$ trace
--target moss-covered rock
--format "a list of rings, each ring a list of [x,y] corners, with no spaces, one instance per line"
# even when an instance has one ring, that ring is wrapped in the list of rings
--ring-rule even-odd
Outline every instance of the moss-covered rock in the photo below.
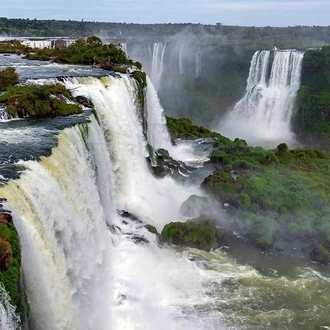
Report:
[[[150,154],[154,153],[154,158],[152,162],[150,157],[149,162],[150,168],[153,174],[157,177],[162,178],[168,175],[178,178],[182,178],[182,174],[186,174],[190,171],[195,170],[181,161],[178,161],[172,158],[167,150],[163,149],[162,148],[154,151],[150,145],[149,150]]]
[[[248,205],[248,196],[244,195],[243,197],[240,197],[240,194],[244,192],[246,184],[242,177],[236,178],[229,173],[218,172],[214,172],[214,173],[205,178],[200,187],[212,195],[219,201],[223,204],[227,203],[233,206],[244,203],[244,199]]]
[[[217,248],[223,243],[225,242],[226,236],[224,230],[218,228],[214,220],[207,218],[203,217],[200,217],[184,222],[172,222],[164,226],[161,235],[164,241],[170,242],[171,244],[182,245],[200,249],[202,250],[209,251],[213,248]]]
[[[279,241],[284,241],[288,247],[288,251],[294,247],[296,241],[304,248],[305,253],[309,253],[311,243],[315,246],[321,245],[328,251],[324,241],[330,234],[330,204],[328,196],[330,196],[330,156],[328,152],[315,149],[298,149],[290,150],[287,144],[281,143],[273,150],[268,150],[258,147],[254,148],[247,146],[244,140],[237,139],[232,141],[217,134],[201,129],[186,119],[177,120],[169,117],[168,121],[173,137],[203,136],[214,137],[213,149],[210,161],[214,164],[216,170],[204,179],[201,186],[204,191],[218,201],[218,206],[223,208],[223,216],[227,216],[226,225],[232,230],[238,232],[256,246],[262,249],[268,249],[278,246]],[[188,214],[194,203],[203,202],[200,198],[192,197],[190,201],[186,201],[181,208]],[[320,260],[320,248],[314,249],[313,260]]]
[[[324,243],[326,244],[319,244],[318,246],[314,247],[310,253],[310,256],[312,260],[318,262],[322,264],[326,264],[330,263],[330,247],[328,243]]]

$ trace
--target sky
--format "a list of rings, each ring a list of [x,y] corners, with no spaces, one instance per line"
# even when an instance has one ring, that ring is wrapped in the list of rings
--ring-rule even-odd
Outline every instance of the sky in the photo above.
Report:
[[[311,25],[330,26],[330,0],[269,0],[151,0],[43,0],[0,0],[0,17],[17,18],[66,20],[132,23],[150,24],[157,23],[189,23],[212,24],[221,23],[225,25],[252,26],[276,26],[281,27],[301,25]]]

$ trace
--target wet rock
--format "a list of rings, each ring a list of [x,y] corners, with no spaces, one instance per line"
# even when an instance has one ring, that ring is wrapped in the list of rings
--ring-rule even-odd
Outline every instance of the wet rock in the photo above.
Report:
[[[136,244],[146,244],[150,242],[148,239],[140,235],[135,234],[131,236],[131,240]]]
[[[93,104],[92,101],[85,97],[80,95],[79,95],[75,97],[75,101],[80,104],[87,108],[93,108]]]
[[[323,264],[328,264],[330,261],[330,246],[329,242],[326,242],[322,244],[317,245],[319,246],[314,247],[310,253],[310,258],[314,261]]]
[[[118,213],[121,217],[126,218],[130,220],[134,221],[138,223],[142,223],[142,221],[137,217],[133,214],[127,211],[123,210],[118,210]]]
[[[209,251],[220,246],[224,245],[225,241],[227,244],[227,236],[224,230],[217,227],[214,220],[206,217],[201,216],[197,218],[189,220],[185,222],[172,222],[166,225],[163,229],[161,233],[162,239],[173,244],[186,246],[196,248],[202,250]]]
[[[8,225],[8,224],[13,222],[12,219],[12,218],[11,214],[4,212],[1,209],[0,218],[0,224],[3,224]]]

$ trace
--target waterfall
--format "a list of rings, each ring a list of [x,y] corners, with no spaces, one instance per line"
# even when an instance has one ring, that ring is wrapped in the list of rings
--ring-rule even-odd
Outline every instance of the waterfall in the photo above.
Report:
[[[196,53],[195,64],[195,78],[198,78],[200,76],[201,72],[201,47],[199,46]]]
[[[158,89],[161,76],[163,72],[164,62],[164,56],[166,47],[166,43],[153,43],[152,48],[151,48],[149,44],[149,52],[151,60],[151,71],[150,76],[156,88],[157,89]]]
[[[90,123],[80,124],[59,132],[57,147],[53,148],[51,156],[41,157],[40,161],[21,161],[19,165],[26,168],[20,178],[0,187],[0,195],[8,200],[6,208],[12,211],[14,222],[20,237],[22,249],[22,269],[27,297],[30,308],[31,329],[69,330],[92,329],[156,329],[204,328],[204,321],[194,318],[193,306],[209,299],[203,295],[202,285],[204,278],[196,268],[186,257],[178,258],[175,251],[165,247],[158,247],[157,238],[143,227],[147,222],[161,230],[165,223],[175,220],[185,220],[179,212],[181,204],[192,194],[200,194],[198,188],[180,185],[170,178],[157,179],[150,173],[146,160],[147,152],[140,114],[136,105],[137,87],[134,80],[124,75],[120,78],[106,77],[99,79],[90,77],[66,78],[65,87],[72,89],[76,95],[83,95],[91,99],[95,107],[96,116],[91,115]],[[120,217],[120,210],[131,212],[143,222]],[[182,316],[182,305],[185,300],[185,310],[191,309],[191,315]],[[175,264],[175,272],[181,273],[180,278],[167,270]],[[135,239],[142,239],[150,244],[136,244]],[[152,102],[148,106],[148,112],[152,111]],[[155,134],[150,127],[150,135]]]
[[[182,44],[180,48],[179,55],[179,73],[182,74],[183,74],[183,68],[182,57],[184,46],[184,44]]]
[[[162,148],[167,150],[171,153],[172,146],[166,124],[166,120],[164,115],[164,111],[161,105],[155,88],[149,77],[147,77],[147,91],[146,95],[147,101],[147,115],[148,129],[147,131],[148,141],[152,147],[156,150]]]
[[[86,133],[80,131],[78,126],[63,131],[59,136],[59,146],[53,150],[51,157],[47,158],[43,157],[40,162],[22,162],[27,169],[19,180],[12,181],[1,189],[1,195],[6,196],[14,208],[13,213],[14,222],[20,236],[22,251],[22,266],[26,293],[31,311],[30,318],[32,329],[103,329],[105,324],[109,322],[110,312],[109,305],[104,303],[111,295],[109,262],[111,250],[106,224],[106,215],[111,212],[111,205],[101,198],[97,183],[102,182],[103,188],[107,185],[102,170],[102,162],[107,160],[104,144],[106,140],[96,131],[97,125],[90,125],[89,141],[99,149],[98,154],[103,156],[97,165],[85,145]],[[102,208],[101,201],[106,204]]]
[[[122,50],[126,53],[124,54],[127,54],[127,43],[121,43],[120,45]]]
[[[47,48],[52,48],[53,46],[54,41],[49,39],[50,40],[26,40],[21,43],[24,45],[35,49],[36,48],[40,49]]]
[[[7,109],[6,111],[5,107],[0,106],[0,122],[2,121],[6,121],[12,118],[12,116],[8,114]]]
[[[20,320],[16,314],[15,313],[15,307],[14,307],[10,304],[10,300],[8,295],[1,283],[0,288],[0,329],[3,330],[15,330],[19,328],[19,324]]]
[[[285,142],[291,145],[295,144],[294,139],[294,135],[291,131],[290,122],[295,99],[296,93],[300,86],[300,76],[303,53],[298,51],[275,51],[272,63],[271,62],[271,51],[257,51],[252,57],[250,69],[245,95],[236,105],[226,118],[222,121],[217,129],[223,134],[233,138],[239,137],[245,139],[252,145],[264,145],[268,147],[275,147],[278,143]]]

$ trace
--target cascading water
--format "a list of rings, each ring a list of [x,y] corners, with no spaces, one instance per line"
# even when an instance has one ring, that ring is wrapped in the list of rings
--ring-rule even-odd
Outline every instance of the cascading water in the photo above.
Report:
[[[250,69],[245,95],[235,106],[228,116],[222,120],[217,130],[231,138],[239,137],[245,139],[252,145],[263,145],[269,147],[275,147],[278,143],[285,142],[291,145],[295,144],[294,137],[290,127],[290,121],[296,95],[296,93],[300,86],[300,81],[301,65],[303,57],[303,52],[295,51],[275,51],[273,62],[271,63],[271,51],[257,51],[252,57]]]
[[[3,330],[15,330],[19,328],[20,319],[19,318],[15,313],[15,307],[11,305],[9,297],[2,285],[0,285],[0,329]]]
[[[180,48],[178,62],[179,60],[179,73],[182,74],[183,74],[184,70],[183,72],[183,62],[182,58],[183,54],[184,44],[182,44]]]
[[[34,39],[30,39],[22,38],[23,39],[18,38],[18,40],[22,40],[22,44],[27,46],[31,48],[38,49],[48,48],[52,49],[53,48],[60,44],[60,45],[67,46],[73,42],[73,39],[60,38],[56,39],[52,38],[42,39],[38,40]]]
[[[91,99],[94,105],[93,115],[89,110],[74,118],[49,118],[35,121],[31,119],[0,122],[1,134],[0,172],[6,176],[1,182],[0,197],[8,198],[2,207],[12,211],[14,223],[19,233],[22,249],[22,278],[30,309],[30,329],[69,330],[109,329],[114,330],[180,330],[184,329],[205,330],[328,329],[330,322],[328,308],[330,301],[330,270],[325,266],[321,266],[280,254],[268,254],[240,244],[208,252],[190,248],[176,247],[160,243],[157,236],[146,230],[145,224],[153,224],[160,230],[166,222],[185,219],[179,213],[180,203],[192,194],[200,194],[200,190],[186,181],[181,185],[168,177],[157,179],[153,177],[145,161],[147,140],[142,128],[142,113],[137,106],[135,81],[124,75],[120,77],[88,78],[66,78],[65,85],[75,93]],[[161,107],[151,84],[146,93],[149,144],[154,136],[154,146],[166,146],[168,142]],[[19,321],[8,301],[6,292],[0,291],[0,323],[3,330],[17,330]],[[2,170],[14,156],[14,169],[21,171],[20,177]],[[54,146],[56,135],[58,140],[49,157],[49,145]],[[61,70],[72,70],[64,65]],[[176,153],[181,147],[172,147]],[[43,65],[48,73],[48,64]],[[62,128],[63,121],[69,123]],[[157,136],[153,128],[161,133]]]
[[[174,219],[182,219],[179,210],[181,203],[199,190],[179,185],[169,178],[158,180],[151,175],[146,163],[146,141],[143,134],[140,115],[136,106],[135,81],[124,76],[120,78],[105,77],[100,80],[96,78],[68,78],[65,83],[78,94],[91,98],[97,111],[98,122],[94,118],[90,123],[68,128],[60,133],[58,146],[54,148],[50,157],[42,157],[40,162],[30,161],[21,163],[26,169],[21,178],[0,188],[0,194],[10,201],[14,219],[20,236],[22,248],[22,265],[27,297],[31,311],[31,325],[33,329],[156,329],[181,328],[184,324],[191,325],[192,330],[200,322],[187,317],[176,319],[181,309],[179,301],[188,295],[196,296],[195,304],[200,299],[202,278],[187,259],[179,262],[177,267],[187,274],[193,283],[184,278],[178,280],[169,274],[162,279],[170,263],[174,262],[175,255],[169,250],[160,250],[157,245],[157,239],[138,222],[120,218],[116,211],[125,210],[160,229],[164,224]],[[138,238],[152,242],[147,246],[136,245],[133,240]],[[157,273],[157,277],[150,278],[150,269]],[[164,258],[164,262],[159,263],[160,258]],[[177,288],[179,282],[182,288]]]
[[[121,48],[125,53],[126,55],[127,53],[127,43],[121,43],[120,46],[121,44]]]
[[[147,121],[148,125],[147,132],[147,137],[148,141],[155,150],[162,148],[167,150],[171,153],[172,147],[169,134],[166,125],[166,120],[163,114],[163,109],[160,104],[156,90],[154,86],[149,77],[147,77],[147,90],[146,94],[147,104]]]
[[[36,48],[40,49],[47,48],[52,48],[53,46],[53,40],[47,39],[49,40],[26,40],[22,41],[22,44],[32,48]]]
[[[166,47],[166,43],[154,43],[151,48],[151,45],[149,45],[149,53],[151,60],[151,69],[150,76],[156,88],[157,89],[158,89],[162,73],[163,73],[164,63],[164,56]]]
[[[201,47],[199,46],[196,53],[195,64],[195,78],[198,78],[201,74]]]
[[[102,207],[100,194],[97,188],[95,174],[104,175],[94,162],[85,145],[83,132],[77,127],[63,131],[59,137],[59,145],[49,158],[42,158],[40,162],[23,162],[27,169],[20,179],[5,186],[2,192],[15,208],[13,212],[15,224],[20,235],[22,250],[22,266],[26,293],[31,311],[30,320],[32,329],[101,329],[109,322],[110,312],[109,304],[104,303],[111,296],[110,275],[110,263],[111,244],[107,232],[105,215],[111,211],[110,203]],[[94,138],[100,149],[104,151],[104,137],[92,131],[89,137]],[[102,176],[103,187],[106,185]]]

